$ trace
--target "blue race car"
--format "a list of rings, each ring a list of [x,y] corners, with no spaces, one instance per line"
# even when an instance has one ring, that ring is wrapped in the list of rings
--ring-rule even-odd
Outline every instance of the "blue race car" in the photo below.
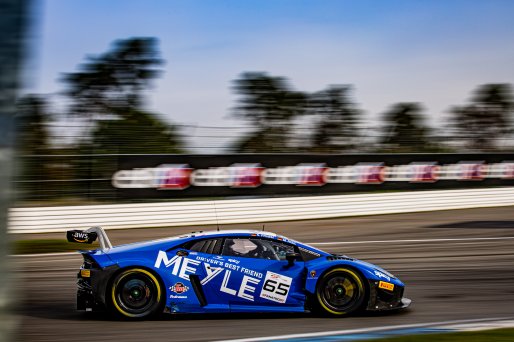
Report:
[[[77,306],[79,310],[93,311],[106,309],[121,317],[136,318],[145,318],[161,313],[280,312],[295,312],[316,311],[336,316],[346,315],[359,310],[377,311],[407,308],[412,301],[403,297],[404,285],[400,280],[380,267],[343,255],[335,255],[270,232],[242,230],[199,232],[158,240],[117,246],[113,247],[103,229],[96,227],[85,231],[76,230],[67,232],[68,242],[90,243],[99,238],[100,249],[81,252],[85,261],[78,272]]]

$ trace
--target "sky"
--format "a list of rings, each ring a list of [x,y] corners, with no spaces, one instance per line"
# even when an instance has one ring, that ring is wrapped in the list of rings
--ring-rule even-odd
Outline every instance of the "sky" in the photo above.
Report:
[[[514,24],[514,1],[506,0],[380,0],[178,0],[46,0],[37,2],[27,92],[56,94],[64,88],[58,80],[62,73],[75,71],[86,55],[96,55],[106,52],[114,40],[132,37],[158,37],[162,57],[166,62],[163,75],[156,81],[148,95],[148,109],[161,114],[166,121],[192,126],[241,127],[245,123],[230,115],[238,97],[231,89],[232,83],[242,72],[259,71],[287,78],[294,89],[309,92],[319,91],[332,84],[352,84],[355,101],[364,112],[368,125],[378,126],[381,115],[393,104],[399,102],[422,102],[430,126],[443,127],[450,107],[466,103],[478,85],[488,83],[514,83]]]

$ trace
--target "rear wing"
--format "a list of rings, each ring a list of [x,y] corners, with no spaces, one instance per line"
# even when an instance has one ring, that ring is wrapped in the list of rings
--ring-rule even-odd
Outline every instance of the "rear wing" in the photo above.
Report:
[[[106,251],[112,248],[112,245],[104,229],[100,227],[93,227],[86,230],[71,230],[66,232],[67,240],[70,242],[91,244],[98,238],[101,250]]]

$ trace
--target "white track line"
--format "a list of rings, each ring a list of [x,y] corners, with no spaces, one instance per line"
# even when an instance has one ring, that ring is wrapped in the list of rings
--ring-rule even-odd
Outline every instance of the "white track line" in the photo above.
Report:
[[[458,331],[477,331],[497,329],[514,327],[514,320],[498,320],[500,321],[484,322],[477,322],[472,324],[468,323],[466,324],[456,324],[446,325],[438,328],[457,330]]]
[[[417,328],[439,326],[444,326],[470,323],[487,322],[494,322],[512,320],[514,317],[504,317],[500,318],[480,319],[446,321],[438,322],[414,324],[390,326],[344,330],[340,330],[319,332],[283,335],[249,338],[226,340],[222,340],[217,342],[255,342],[275,340],[292,339],[310,338],[335,335],[347,335],[365,333],[413,328]]]

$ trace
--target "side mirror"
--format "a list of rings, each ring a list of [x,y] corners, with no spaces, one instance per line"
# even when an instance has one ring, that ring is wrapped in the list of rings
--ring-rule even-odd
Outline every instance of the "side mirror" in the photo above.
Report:
[[[288,266],[292,266],[294,265],[294,261],[298,259],[300,256],[300,254],[298,253],[286,253],[286,259],[288,262]]]

